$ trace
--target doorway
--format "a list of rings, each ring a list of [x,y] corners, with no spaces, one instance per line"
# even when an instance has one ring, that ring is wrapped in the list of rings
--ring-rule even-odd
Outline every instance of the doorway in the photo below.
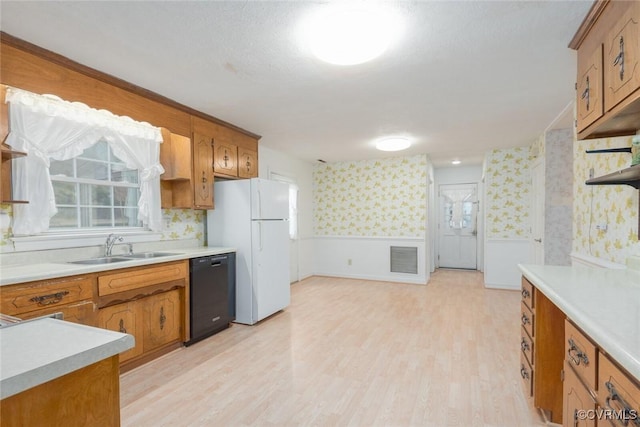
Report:
[[[477,184],[440,184],[439,189],[440,207],[439,211],[438,226],[439,231],[438,264],[439,268],[477,269],[477,238],[478,230],[477,215],[478,209]]]

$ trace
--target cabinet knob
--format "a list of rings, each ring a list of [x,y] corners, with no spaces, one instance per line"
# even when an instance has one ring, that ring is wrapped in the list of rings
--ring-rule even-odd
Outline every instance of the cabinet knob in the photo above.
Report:
[[[127,333],[127,331],[124,325],[124,320],[121,318],[119,322],[119,332],[123,333]]]
[[[159,321],[160,329],[163,330],[166,321],[166,317],[164,313],[164,308],[165,307],[161,306],[160,311],[160,316]]]

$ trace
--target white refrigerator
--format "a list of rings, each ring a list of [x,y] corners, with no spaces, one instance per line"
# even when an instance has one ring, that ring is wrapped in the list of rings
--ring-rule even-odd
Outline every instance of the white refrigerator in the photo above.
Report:
[[[236,322],[252,325],[286,307],[290,304],[289,251],[289,189],[287,184],[269,180],[254,178],[252,179],[221,181],[214,183],[215,209],[207,212],[207,238],[209,246],[236,247]]]

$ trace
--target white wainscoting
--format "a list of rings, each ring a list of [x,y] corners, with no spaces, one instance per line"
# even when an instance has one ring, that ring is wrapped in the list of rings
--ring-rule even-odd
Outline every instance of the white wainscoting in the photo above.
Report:
[[[518,267],[520,263],[530,263],[530,241],[527,239],[487,239],[485,246],[485,266],[484,275],[485,287],[489,288],[508,289],[514,289],[516,290],[521,288],[521,278],[522,274]]]
[[[313,251],[313,270],[315,275],[408,283],[419,284],[426,284],[428,278],[425,267],[426,263],[425,244],[424,238],[385,237],[320,236],[316,236],[314,240]],[[390,272],[390,246],[398,246],[417,247],[418,267],[418,274],[411,274]]]

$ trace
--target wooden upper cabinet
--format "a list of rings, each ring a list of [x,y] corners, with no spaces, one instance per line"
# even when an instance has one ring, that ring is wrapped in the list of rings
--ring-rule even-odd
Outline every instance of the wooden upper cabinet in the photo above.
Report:
[[[615,19],[609,24],[611,29],[607,34],[604,41],[604,51],[605,59],[604,74],[606,90],[605,99],[605,110],[610,110],[640,87],[640,2],[636,1],[613,2],[612,6],[620,10],[615,10]]]
[[[194,204],[194,188],[192,172],[192,158],[191,139],[181,135],[174,134],[163,128],[162,130],[163,140],[160,152],[160,161],[165,171],[161,176],[161,204],[162,208],[181,208],[185,209],[192,208]]]
[[[257,151],[245,148],[238,147],[238,178],[252,178],[258,176],[258,155]]]
[[[214,209],[213,188],[214,179],[212,166],[213,160],[213,137],[193,132],[193,165],[194,187],[194,207],[202,209]]]
[[[238,147],[229,142],[229,138],[225,138],[223,135],[219,137],[214,137],[214,161],[213,170],[216,175],[223,175],[233,177],[238,177]]]
[[[578,75],[576,100],[577,112],[577,130],[581,131],[596,120],[602,117],[604,111],[603,104],[603,88],[602,84],[603,80],[603,60],[602,45],[599,43],[590,43],[582,46],[578,51]]]
[[[577,122],[578,139],[597,138],[635,134],[640,127],[640,1],[618,1],[596,0],[568,47],[578,50],[578,61],[576,86]]]

